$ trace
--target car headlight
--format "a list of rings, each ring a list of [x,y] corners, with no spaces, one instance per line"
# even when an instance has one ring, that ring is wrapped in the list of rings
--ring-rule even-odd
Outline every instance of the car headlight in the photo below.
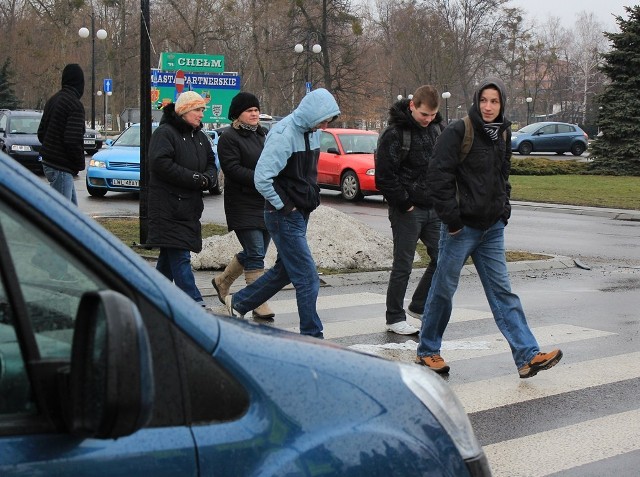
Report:
[[[32,150],[31,146],[27,145],[12,145],[11,147],[11,151],[18,152],[28,152],[32,151]]]
[[[450,436],[463,459],[468,460],[476,458],[484,453],[473,431],[471,424],[461,403],[442,378],[433,373],[413,365],[399,364],[402,380],[414,394],[428,409],[440,423]]]
[[[89,163],[90,168],[91,167],[102,168],[106,168],[107,166],[106,162],[98,160],[92,159],[91,159]]]
[[[375,168],[371,168],[373,169],[368,169],[365,174],[369,176],[374,176],[375,174]]]

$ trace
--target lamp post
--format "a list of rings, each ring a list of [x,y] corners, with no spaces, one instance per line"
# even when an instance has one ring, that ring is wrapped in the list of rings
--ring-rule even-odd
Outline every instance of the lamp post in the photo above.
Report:
[[[312,86],[309,73],[310,73],[310,52],[317,54],[321,53],[322,49],[321,45],[315,42],[311,47],[311,37],[315,36],[317,41],[317,33],[313,32],[308,32],[306,39],[306,52],[307,56],[305,58],[305,89],[306,93],[311,92]],[[294,46],[294,51],[299,54],[305,53],[305,45],[299,43]]]
[[[95,129],[95,98],[96,94],[95,81],[95,38],[102,40],[107,39],[107,32],[103,29],[99,29],[96,33],[95,28],[95,14],[92,10],[91,17],[91,31],[85,27],[79,29],[78,33],[81,38],[87,38],[91,33],[92,43],[91,72],[91,125],[92,129]]]
[[[446,91],[441,94],[442,98],[445,99],[445,104],[446,120],[446,124],[450,123],[449,122],[448,111],[449,111],[448,104],[448,100],[451,96],[451,93],[448,91]]]
[[[526,124],[529,125],[530,117],[530,106],[533,100],[533,98],[529,96],[530,97],[526,97],[527,109],[527,117]]]

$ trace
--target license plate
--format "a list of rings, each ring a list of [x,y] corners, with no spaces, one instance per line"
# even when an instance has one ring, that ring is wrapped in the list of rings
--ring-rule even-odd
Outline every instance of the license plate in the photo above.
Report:
[[[84,141],[84,145],[91,145],[95,144],[95,140],[89,139],[85,139]]]
[[[114,186],[135,187],[139,187],[139,181],[137,180],[129,180],[113,179],[112,181],[112,185]]]

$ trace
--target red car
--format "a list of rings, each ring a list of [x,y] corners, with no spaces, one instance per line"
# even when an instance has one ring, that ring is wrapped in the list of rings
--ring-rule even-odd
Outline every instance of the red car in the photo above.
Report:
[[[366,195],[380,194],[375,185],[374,152],[377,146],[378,132],[356,129],[327,128],[321,131],[320,150],[320,156],[318,166],[318,185],[322,188],[341,191],[343,198],[349,201],[359,201]]]

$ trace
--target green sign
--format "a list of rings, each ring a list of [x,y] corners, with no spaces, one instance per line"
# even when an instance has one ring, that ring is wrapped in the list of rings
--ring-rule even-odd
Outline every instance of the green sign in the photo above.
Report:
[[[202,123],[213,123],[226,124],[231,122],[227,119],[230,104],[232,99],[240,90],[240,76],[234,75],[213,75],[184,73],[184,85],[181,85],[183,91],[194,91],[200,94],[207,103]],[[151,75],[151,98],[152,108],[158,109],[171,102],[175,102],[179,94],[175,84],[175,72],[161,71],[153,69]]]
[[[182,70],[186,72],[224,73],[224,55],[211,55],[187,53],[162,52],[160,57],[159,70],[172,71]]]

